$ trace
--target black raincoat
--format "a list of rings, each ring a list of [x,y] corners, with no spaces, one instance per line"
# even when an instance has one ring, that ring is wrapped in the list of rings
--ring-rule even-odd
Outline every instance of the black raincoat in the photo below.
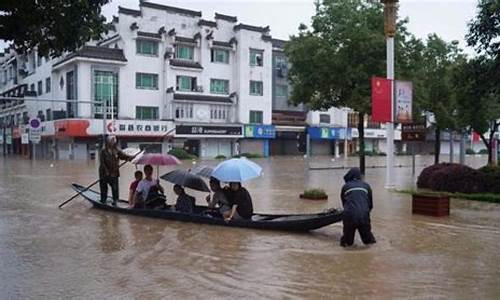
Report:
[[[341,192],[341,198],[344,209],[343,226],[344,224],[344,235],[341,241],[341,246],[349,246],[353,244],[355,231],[358,230],[364,244],[371,244],[376,242],[371,231],[370,213],[373,208],[372,191],[370,185],[361,180],[361,173],[359,168],[352,168],[344,177],[345,182]]]

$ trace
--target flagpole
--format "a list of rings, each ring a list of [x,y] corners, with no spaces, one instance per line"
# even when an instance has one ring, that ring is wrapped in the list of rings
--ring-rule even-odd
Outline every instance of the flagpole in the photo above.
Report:
[[[394,110],[394,39],[396,31],[397,5],[398,0],[381,0],[384,5],[384,12],[385,26],[384,26],[386,38],[387,50],[387,79],[391,80],[391,122],[386,122],[386,133],[387,139],[386,144],[386,177],[385,188],[390,189],[395,187],[394,176],[394,157],[395,159],[394,150]]]

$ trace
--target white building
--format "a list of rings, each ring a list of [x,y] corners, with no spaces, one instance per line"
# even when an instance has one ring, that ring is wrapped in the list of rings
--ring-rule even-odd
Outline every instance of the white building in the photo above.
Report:
[[[38,101],[13,102],[3,101],[0,107],[0,120],[5,128],[2,141],[8,151],[27,154],[27,146],[22,146],[20,136],[26,129],[27,119],[39,116],[43,121],[43,139],[41,152],[63,159],[92,157],[102,133],[116,133],[125,147],[156,143],[155,150],[165,152],[172,146],[183,147],[203,157],[230,156],[239,151],[268,154],[269,144],[268,139],[274,136],[274,128],[271,124],[272,98],[272,46],[268,28],[239,24],[236,17],[216,14],[214,20],[203,20],[200,12],[140,1],[139,11],[120,7],[111,24],[113,28],[102,40],[90,43],[75,52],[56,59],[38,58],[35,51],[27,55],[18,55],[10,48],[0,60],[0,92],[4,96],[36,96],[25,91],[34,90]],[[42,99],[71,100],[75,102],[47,102]],[[103,121],[104,110],[107,117]]]

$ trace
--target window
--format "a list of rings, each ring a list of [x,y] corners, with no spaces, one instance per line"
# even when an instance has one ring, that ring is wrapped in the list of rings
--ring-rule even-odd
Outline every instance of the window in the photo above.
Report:
[[[229,80],[213,79],[211,79],[210,82],[210,92],[214,94],[229,94]]]
[[[158,56],[158,42],[154,41],[146,40],[137,39],[139,40],[136,40],[136,53],[139,54],[155,56]]]
[[[159,109],[160,108],[156,107],[136,106],[136,119],[143,120],[158,120],[159,113]]]
[[[182,76],[177,76],[176,81],[176,90],[181,91],[186,91],[190,92],[198,90],[197,89],[197,84],[196,86],[197,81],[196,77]]]
[[[282,67],[282,66],[286,65],[286,58],[283,56],[276,56],[275,59],[274,64],[275,62],[275,67],[278,68]]]
[[[320,114],[319,117],[319,122],[321,123],[330,124],[330,115],[328,114]]]
[[[38,81],[37,86],[37,95],[42,95],[43,93],[43,83],[42,81]]]
[[[51,90],[51,78],[49,77],[47,77],[45,81],[45,85],[46,93],[49,93]]]
[[[34,83],[30,85],[30,91],[35,92],[35,84]]]
[[[136,73],[136,88],[139,89],[150,89],[157,90],[158,88],[158,76],[157,74],[143,73]]]
[[[192,46],[183,45],[179,44],[180,45],[176,45],[175,50],[175,58],[180,59],[193,60],[194,58],[194,47]]]
[[[175,109],[175,118],[178,119],[192,119],[193,117],[193,104],[176,104]]]
[[[260,50],[250,49],[250,66],[263,66],[263,50]]]
[[[215,120],[226,120],[227,117],[229,117],[229,113],[228,108],[227,106],[216,105],[212,105],[210,108],[210,119]]]
[[[276,96],[281,97],[286,97],[288,94],[288,89],[287,85],[276,85]]]
[[[263,122],[263,112],[261,111],[250,111],[249,122],[249,123],[258,124],[262,124]]]
[[[39,68],[42,64],[42,58],[43,58],[42,56],[38,54],[37,57],[37,65]]]
[[[116,118],[118,111],[118,74],[111,71],[107,71],[95,70],[93,76],[94,101],[99,102],[94,104],[94,118],[102,118],[103,116],[104,108],[103,104],[105,104],[106,110],[107,119],[111,119],[111,110]],[[69,82],[73,81],[73,75],[69,77],[67,73],[68,89],[71,90]],[[111,103],[113,103],[113,109],[111,109]]]
[[[263,95],[263,82],[261,81],[250,81],[250,95],[254,95],[261,96]]]
[[[215,62],[220,63],[229,64],[229,54],[230,56],[229,50],[221,49],[213,48],[215,49],[211,49],[211,62]]]

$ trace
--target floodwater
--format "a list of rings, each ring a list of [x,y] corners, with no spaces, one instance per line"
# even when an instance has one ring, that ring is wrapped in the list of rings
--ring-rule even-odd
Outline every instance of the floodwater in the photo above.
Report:
[[[390,192],[384,189],[385,170],[381,168],[367,168],[366,179],[374,188],[373,228],[378,243],[370,247],[362,247],[358,236],[354,248],[347,250],[340,247],[341,224],[335,224],[307,234],[262,231],[193,224],[106,213],[93,208],[80,197],[61,209],[56,207],[73,194],[69,187],[70,182],[89,183],[94,181],[97,167],[94,162],[30,161],[19,158],[0,158],[0,299],[58,299],[62,298],[125,299],[257,298],[290,299],[349,298],[500,299],[500,205],[452,199],[451,217],[439,218],[411,215],[411,196]],[[264,175],[246,185],[252,194],[256,211],[270,213],[294,213],[315,212],[340,205],[339,194],[345,169],[320,169],[331,166],[355,165],[357,160],[333,161],[327,158],[314,158],[307,163],[315,170],[306,170],[303,158],[295,157],[256,160],[264,169]],[[398,189],[411,187],[415,179],[411,174],[410,158],[398,156],[396,164],[404,166],[396,169]],[[299,200],[298,195],[305,187],[324,187],[331,198],[326,202]],[[134,167],[129,165],[122,170],[120,193],[125,198]],[[432,157],[417,157],[417,172],[432,161]],[[382,166],[386,158],[368,158],[367,166]],[[470,158],[469,163],[479,167],[485,158]],[[196,193],[198,203],[203,203],[202,194]],[[181,167],[190,168],[191,161]],[[169,190],[169,202],[174,200]],[[213,165],[216,161],[202,162]],[[171,185],[163,183],[170,190]]]

